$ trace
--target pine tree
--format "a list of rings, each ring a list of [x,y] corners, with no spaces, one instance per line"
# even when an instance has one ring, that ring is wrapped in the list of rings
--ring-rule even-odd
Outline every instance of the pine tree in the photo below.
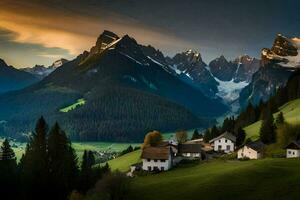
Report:
[[[93,153],[94,152],[85,150],[83,156],[81,167],[80,178],[80,187],[81,191],[85,193],[88,189],[92,187],[95,182],[94,179],[92,166],[95,164],[95,158]]]
[[[191,140],[192,139],[193,140],[202,138],[201,137],[201,136],[198,131],[198,129],[195,129],[193,133]]]
[[[54,198],[61,199],[65,199],[69,192],[70,192],[74,189],[77,183],[79,171],[77,165],[77,157],[74,150],[71,145],[71,143],[68,139],[64,131],[62,131],[58,123],[55,124],[51,129],[48,140],[49,167],[50,168],[51,186],[52,190],[57,191]]]
[[[267,144],[274,143],[276,139],[276,134],[275,130],[274,119],[272,114],[270,110],[268,110],[266,118],[263,121],[260,130],[260,138],[262,142]]]
[[[236,144],[238,146],[242,145],[245,139],[246,135],[245,131],[240,127],[239,127],[237,131],[237,135]]]
[[[285,123],[285,120],[282,112],[280,112],[277,116],[275,122],[276,120],[276,125],[280,125]]]
[[[30,139],[30,140],[26,147],[25,153],[23,157],[19,167],[22,171],[21,172],[21,179],[24,186],[24,191],[25,191],[24,195],[28,198],[33,198],[31,199],[37,198],[37,191],[47,194],[49,189],[48,184],[48,177],[49,173],[48,166],[47,143],[46,139],[48,127],[46,122],[42,116],[37,122],[36,126],[35,131]]]
[[[214,125],[211,130],[211,138],[209,139],[212,139],[219,136],[221,134],[220,131],[216,126],[217,125]]]
[[[205,142],[209,142],[210,139],[212,139],[211,133],[212,132],[208,129],[207,128],[204,134],[204,140]]]
[[[16,194],[18,194],[18,188],[17,169],[17,165],[16,161],[15,154],[9,143],[10,142],[6,139],[5,139],[1,147],[0,156],[0,173],[1,171],[0,180],[0,190],[1,196],[5,197],[8,196],[12,199],[13,199],[17,198]]]

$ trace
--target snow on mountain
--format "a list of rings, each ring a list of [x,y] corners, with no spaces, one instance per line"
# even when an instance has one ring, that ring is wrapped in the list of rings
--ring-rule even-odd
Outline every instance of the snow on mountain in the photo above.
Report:
[[[36,65],[33,67],[25,68],[21,69],[26,72],[30,73],[34,75],[38,78],[41,79],[47,76],[51,73],[56,69],[58,68],[67,62],[69,61],[67,60],[63,58],[62,58],[54,62],[51,66],[47,67],[46,67],[43,65]]]
[[[217,96],[221,97],[225,102],[230,103],[234,101],[239,98],[239,94],[241,90],[249,84],[249,83],[245,81],[239,82],[234,82],[234,80],[228,81],[222,81],[216,78],[214,79],[219,83],[218,87],[218,91]]]
[[[300,38],[295,37],[293,38],[289,38],[280,34],[278,34],[271,49],[265,48],[262,51],[262,55],[263,65],[267,65],[270,63],[277,64],[283,67],[292,68],[299,68],[300,66]]]

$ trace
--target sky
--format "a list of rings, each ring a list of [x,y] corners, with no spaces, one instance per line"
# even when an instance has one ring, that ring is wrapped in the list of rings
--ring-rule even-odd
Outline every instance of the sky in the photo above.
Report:
[[[103,30],[110,30],[121,36],[128,34],[142,44],[150,44],[161,51],[166,55],[172,56],[176,53],[192,49],[200,52],[204,61],[208,62],[221,55],[231,59],[244,54],[256,57],[260,57],[260,49],[271,46],[277,33],[292,37],[300,36],[300,0],[188,0],[51,0],[0,0],[0,58],[4,59],[7,63],[18,68],[34,66],[36,64],[42,64],[48,66],[56,60],[62,58],[72,59],[85,50],[90,50]]]

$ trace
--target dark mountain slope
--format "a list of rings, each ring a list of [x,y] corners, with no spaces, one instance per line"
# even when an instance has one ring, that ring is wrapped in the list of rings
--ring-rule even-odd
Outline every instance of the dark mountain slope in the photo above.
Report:
[[[0,94],[3,93],[10,91],[21,89],[38,81],[38,79],[34,77],[34,76],[30,74],[19,70],[7,65],[4,61],[5,60],[0,59]]]

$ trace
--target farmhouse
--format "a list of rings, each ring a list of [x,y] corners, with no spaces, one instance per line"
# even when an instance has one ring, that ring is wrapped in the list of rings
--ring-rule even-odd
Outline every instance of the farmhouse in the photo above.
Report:
[[[292,142],[288,145],[287,144],[286,151],[286,156],[287,158],[291,158],[300,157],[300,140]]]
[[[183,144],[175,145],[169,141],[164,141],[162,142],[156,146],[145,147],[142,151],[141,157],[142,161],[142,169],[146,171],[166,171],[168,170],[178,163],[183,159],[201,159],[202,145],[200,144]]]
[[[265,146],[260,140],[256,140],[258,141],[251,142],[242,146],[238,151],[237,154],[238,159],[246,158],[253,159],[259,159],[263,157],[263,154]]]
[[[146,171],[165,171],[169,170],[172,166],[173,162],[174,152],[173,152],[171,147],[169,146],[157,146],[153,147],[152,146],[148,147],[145,147],[142,152],[141,158],[143,163],[142,165],[142,169]]]
[[[216,151],[222,151],[226,153],[229,153],[234,151],[235,147],[236,137],[230,133],[229,132],[225,132],[219,136],[209,141],[215,152]]]
[[[183,158],[200,159],[201,159],[201,156],[202,148],[201,144],[179,144],[178,148],[178,152],[179,156],[182,156]]]

